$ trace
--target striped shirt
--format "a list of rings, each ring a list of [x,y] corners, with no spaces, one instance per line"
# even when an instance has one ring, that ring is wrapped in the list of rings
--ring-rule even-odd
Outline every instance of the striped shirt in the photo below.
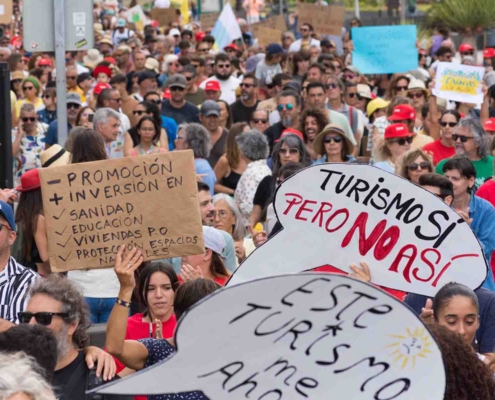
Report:
[[[37,273],[17,263],[13,257],[10,257],[6,266],[0,273],[0,318],[4,319],[13,323],[18,323],[18,313],[25,310],[28,300],[27,295],[30,287],[39,276]]]

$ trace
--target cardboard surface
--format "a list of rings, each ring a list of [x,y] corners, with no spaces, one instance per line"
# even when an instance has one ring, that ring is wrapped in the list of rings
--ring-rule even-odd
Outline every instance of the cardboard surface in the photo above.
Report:
[[[302,23],[309,23],[314,27],[314,32],[320,35],[333,35],[342,36],[342,29],[345,19],[345,7],[337,5],[326,6],[307,3],[298,3],[298,10],[299,14],[298,21],[298,30]]]
[[[122,244],[139,247],[142,251],[145,260],[168,258],[184,255],[201,254],[204,250],[201,220],[197,197],[197,184],[192,151],[171,152],[41,169],[40,174],[51,266],[53,272],[109,267],[114,265],[114,256]]]

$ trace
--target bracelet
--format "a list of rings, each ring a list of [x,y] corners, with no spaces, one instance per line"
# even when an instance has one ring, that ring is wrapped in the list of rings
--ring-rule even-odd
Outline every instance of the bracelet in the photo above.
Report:
[[[117,304],[127,308],[130,308],[131,306],[131,302],[124,301],[120,299],[117,298],[116,303]]]

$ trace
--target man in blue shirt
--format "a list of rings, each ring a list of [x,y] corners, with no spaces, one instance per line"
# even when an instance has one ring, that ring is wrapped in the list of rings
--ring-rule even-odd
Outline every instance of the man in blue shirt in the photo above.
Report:
[[[39,121],[48,125],[54,121],[57,117],[57,102],[56,89],[53,87],[49,87],[45,89],[42,97],[45,108],[37,112]]]
[[[75,123],[78,112],[82,105],[81,96],[77,93],[73,92],[69,92],[66,96],[67,102],[67,116],[68,122],[67,127],[69,133],[74,126],[75,128]],[[58,143],[58,120],[54,120],[49,126],[46,136],[45,144],[45,148],[49,148],[51,146]]]

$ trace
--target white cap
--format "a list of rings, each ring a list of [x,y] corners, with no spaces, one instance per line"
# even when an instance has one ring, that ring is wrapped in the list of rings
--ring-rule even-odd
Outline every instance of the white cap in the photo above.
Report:
[[[203,226],[203,233],[204,237],[205,247],[222,256],[223,251],[226,246],[226,242],[221,232],[213,227]]]

